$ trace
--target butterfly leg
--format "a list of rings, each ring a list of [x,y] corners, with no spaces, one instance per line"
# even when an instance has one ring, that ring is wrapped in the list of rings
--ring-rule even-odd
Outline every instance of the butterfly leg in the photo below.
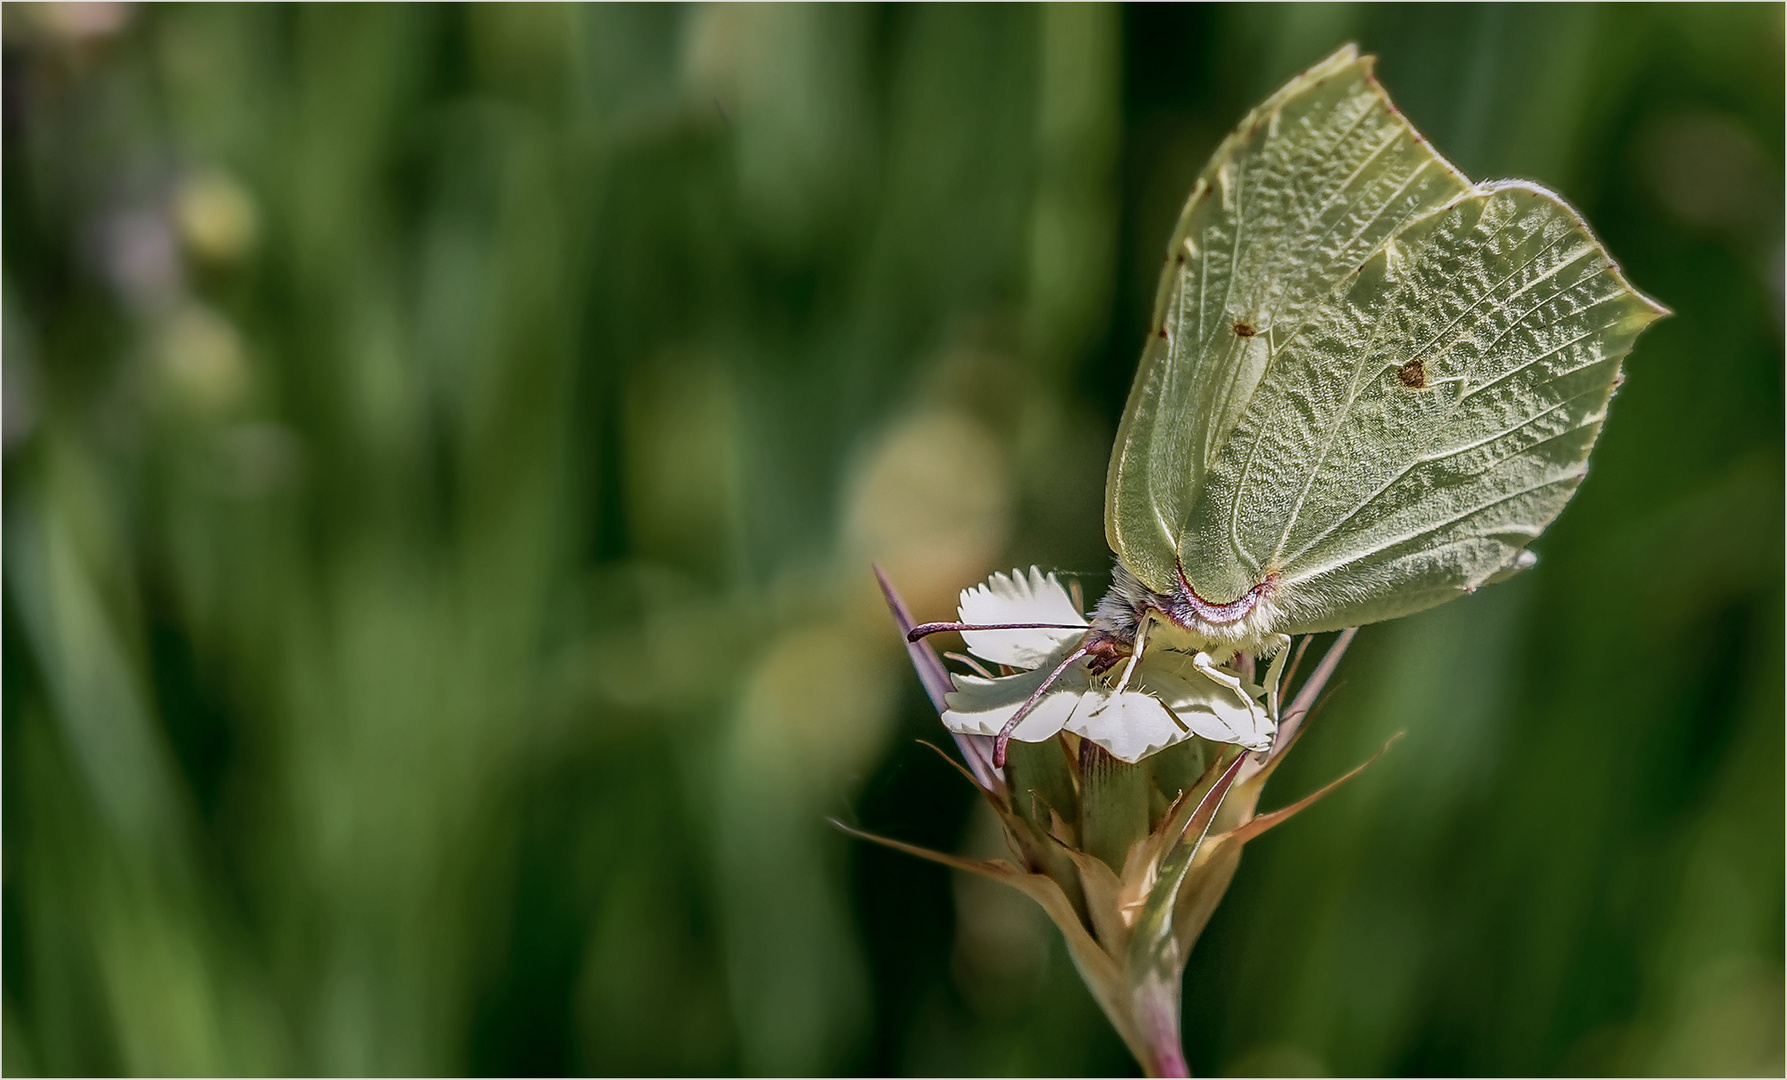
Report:
[[[1076,662],[1088,654],[1090,647],[1086,642],[1082,642],[1057,665],[1031,695],[1019,707],[1004,725],[995,739],[993,763],[1001,769],[1005,763],[1007,746],[1018,725],[1038,704],[1052,685]]]
[[[1137,627],[1131,654],[1120,678],[1112,695],[1123,693],[1143,653],[1148,630],[1154,617],[1151,612],[1143,616]]]

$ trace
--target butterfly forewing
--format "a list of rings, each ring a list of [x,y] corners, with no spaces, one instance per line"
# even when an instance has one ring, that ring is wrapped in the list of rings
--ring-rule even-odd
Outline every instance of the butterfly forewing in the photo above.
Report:
[[[1131,571],[1159,592],[1173,587],[1179,539],[1208,477],[1279,353],[1298,337],[1311,313],[1408,222],[1448,203],[1469,188],[1468,182],[1432,150],[1391,106],[1363,59],[1349,46],[1294,80],[1241,122],[1200,176],[1174,233],[1156,304],[1154,330],[1140,364],[1112,456],[1107,484],[1106,537]]]
[[[1662,310],[1630,288],[1579,218],[1554,195],[1530,184],[1488,185],[1411,224],[1360,267],[1278,351],[1232,436],[1216,457],[1178,543],[1188,578],[1201,594],[1223,597],[1275,574],[1281,631],[1295,633],[1355,625],[1418,610],[1473,588],[1509,564],[1561,509],[1579,481],[1624,356],[1638,332]]]

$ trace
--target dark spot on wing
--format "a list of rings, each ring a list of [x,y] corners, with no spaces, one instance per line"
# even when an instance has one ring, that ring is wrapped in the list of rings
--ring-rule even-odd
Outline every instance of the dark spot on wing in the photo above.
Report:
[[[1416,389],[1424,388],[1428,385],[1427,374],[1423,360],[1417,358],[1397,367],[1397,376],[1405,386]]]
[[[1248,323],[1244,322],[1237,322],[1232,328],[1234,333],[1238,336],[1244,338],[1249,338],[1256,335],[1257,331],[1255,327]]]

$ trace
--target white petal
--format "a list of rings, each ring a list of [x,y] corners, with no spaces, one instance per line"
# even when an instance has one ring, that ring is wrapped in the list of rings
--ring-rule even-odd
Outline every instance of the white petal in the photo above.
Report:
[[[956,689],[947,695],[943,722],[950,730],[962,733],[996,735],[1068,652],[1066,646],[1045,658],[1047,664],[1035,670],[1001,678],[987,679],[969,675],[953,675]],[[1020,723],[1012,737],[1023,742],[1040,742],[1057,734],[1072,713],[1087,685],[1084,667],[1077,664],[1060,678],[1037,705]]]
[[[974,624],[1055,623],[1083,627],[1089,624],[1053,573],[1046,575],[1033,566],[1027,575],[1015,570],[1010,576],[997,572],[985,583],[961,592],[958,612],[961,622]],[[1036,668],[1064,645],[1077,642],[1084,633],[1080,630],[1033,630],[965,631],[962,635],[970,652],[984,659],[1018,668]]]
[[[1214,741],[1238,744],[1254,750],[1269,749],[1277,728],[1267,709],[1249,695],[1239,677],[1217,669],[1206,654],[1190,656],[1165,650],[1149,651],[1138,668],[1136,681],[1140,688],[1155,694],[1197,735]]]
[[[1082,695],[1078,706],[1065,724],[1067,728],[1096,743],[1122,761],[1134,763],[1160,750],[1190,737],[1192,733],[1177,723],[1158,699],[1150,694],[1133,690],[1115,693],[1094,687]]]

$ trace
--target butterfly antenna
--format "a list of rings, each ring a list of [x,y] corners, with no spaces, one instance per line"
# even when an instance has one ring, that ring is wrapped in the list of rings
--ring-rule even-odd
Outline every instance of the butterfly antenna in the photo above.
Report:
[[[1089,645],[1081,644],[1059,663],[1005,724],[995,739],[993,760],[996,768],[1004,768],[1007,746],[1018,725],[1035,707],[1042,699],[1048,689],[1057,682],[1072,664],[1086,656],[1089,650]]]
[[[914,626],[907,634],[908,642],[916,642],[934,633],[950,631],[975,631],[1033,629],[1062,629],[1083,631],[1087,629],[1087,625],[1041,623],[989,624],[973,624],[957,622],[935,622]]]

